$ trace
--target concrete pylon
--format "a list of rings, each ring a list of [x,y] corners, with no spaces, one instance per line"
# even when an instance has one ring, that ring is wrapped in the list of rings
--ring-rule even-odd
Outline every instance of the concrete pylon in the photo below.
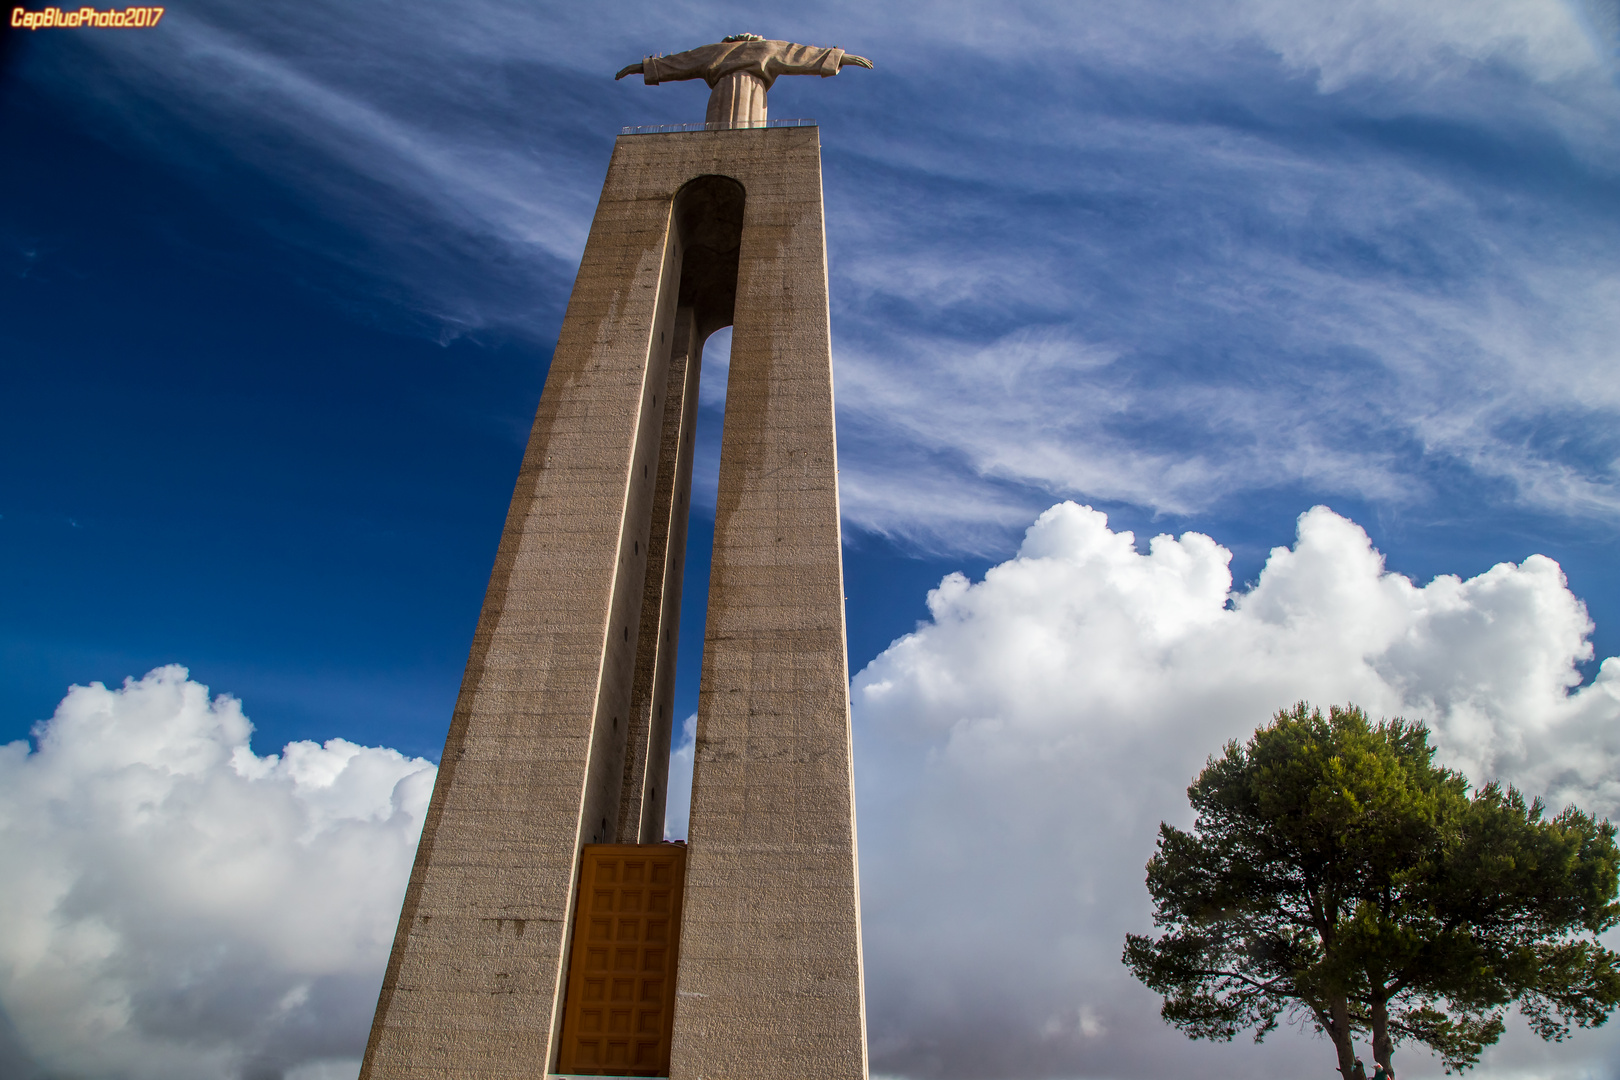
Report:
[[[819,132],[814,126],[623,135],[616,145],[513,497],[433,794],[361,1073],[363,1080],[535,1077],[556,1069],[583,846],[661,841],[697,386],[704,338],[723,325],[734,325],[706,632],[669,1068],[671,1078],[866,1078],[867,1066]]]

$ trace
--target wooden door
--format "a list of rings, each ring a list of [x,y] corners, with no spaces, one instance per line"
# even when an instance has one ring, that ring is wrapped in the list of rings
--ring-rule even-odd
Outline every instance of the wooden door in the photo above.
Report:
[[[595,844],[584,846],[578,904],[575,916],[558,1067],[558,1074],[668,1077],[686,849],[683,844],[642,845]]]

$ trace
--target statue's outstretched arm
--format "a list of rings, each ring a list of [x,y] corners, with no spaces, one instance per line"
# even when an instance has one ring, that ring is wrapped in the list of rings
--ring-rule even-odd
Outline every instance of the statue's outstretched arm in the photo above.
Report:
[[[840,59],[840,67],[852,64],[858,66],[869,69],[875,69],[871,61],[863,57],[846,53]]]
[[[644,62],[638,62],[625,67],[614,76],[616,81],[632,74],[644,74]],[[871,66],[868,62],[865,66]]]

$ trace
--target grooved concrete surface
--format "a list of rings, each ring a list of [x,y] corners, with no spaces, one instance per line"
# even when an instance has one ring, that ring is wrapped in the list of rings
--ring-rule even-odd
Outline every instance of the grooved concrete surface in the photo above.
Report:
[[[759,130],[758,151],[726,162],[746,191],[697,732],[685,908],[671,1069],[671,1080],[866,1077],[866,1056],[825,248],[818,128]]]
[[[673,713],[682,590],[695,442],[702,346],[691,308],[678,308],[671,340],[659,460],[650,526],[647,569],[625,753],[617,832],[619,844],[651,844],[663,841]]]
[[[791,128],[621,137],[617,142],[513,497],[440,768],[362,1070],[363,1080],[540,1077],[555,1063],[580,848],[620,835],[626,755],[638,641],[642,620],[656,473],[659,467],[682,248],[670,225],[673,198],[685,182],[707,174],[732,177],[747,189],[707,632],[671,1072],[672,1078],[865,1077],[866,1067],[850,744],[818,128]]]

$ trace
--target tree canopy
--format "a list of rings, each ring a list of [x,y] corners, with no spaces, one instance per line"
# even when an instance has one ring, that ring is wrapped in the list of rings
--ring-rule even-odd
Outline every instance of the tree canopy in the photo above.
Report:
[[[1123,959],[1138,979],[1164,996],[1162,1017],[1194,1038],[1228,1039],[1251,1027],[1258,1042],[1285,1017],[1309,1022],[1332,1040],[1344,1078],[1352,1077],[1355,1037],[1369,1038],[1375,1059],[1390,1070],[1394,1045],[1409,1040],[1435,1050],[1449,1072],[1467,1069],[1503,1033],[1505,1013],[1514,1004],[1541,1038],[1561,1041],[1573,1026],[1599,1027],[1620,1000],[1620,957],[1595,939],[1620,919],[1615,897],[1620,868],[1614,826],[1571,807],[1549,819],[1541,802],[1491,783],[1473,792],[1462,774],[1435,765],[1426,727],[1398,719],[1374,724],[1354,705],[1322,713],[1301,703],[1209,762],[1187,792],[1197,819],[1190,833],[1164,823],[1146,873],[1161,938],[1128,934]]]

